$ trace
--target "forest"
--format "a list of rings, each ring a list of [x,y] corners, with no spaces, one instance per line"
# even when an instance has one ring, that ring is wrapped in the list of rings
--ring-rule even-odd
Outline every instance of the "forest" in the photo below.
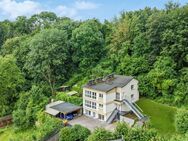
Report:
[[[42,111],[51,98],[55,98],[57,94],[56,89],[63,84],[69,85],[72,89],[77,91],[81,94],[83,85],[89,80],[112,73],[134,76],[139,82],[139,90],[141,97],[145,97],[164,104],[179,108],[176,121],[177,125],[178,135],[169,139],[169,141],[184,141],[188,140],[188,45],[188,5],[180,6],[178,4],[169,2],[165,5],[165,9],[151,8],[147,7],[141,10],[126,12],[121,12],[119,16],[110,21],[106,19],[103,23],[97,19],[90,19],[82,21],[76,21],[66,17],[59,17],[51,12],[43,12],[30,17],[20,16],[14,21],[5,20],[0,22],[0,110],[0,117],[10,114],[13,114],[14,128],[17,132],[30,128],[34,128],[42,134],[33,136],[31,140],[37,140],[43,137],[42,133],[50,132],[57,125],[59,121],[55,121],[49,117],[45,117]],[[117,132],[126,135],[127,140],[136,141],[155,140],[164,141],[166,140],[155,136],[155,132],[149,131],[133,129],[128,131],[124,124],[119,127]],[[87,141],[104,141],[108,139],[99,136],[96,132],[101,132],[108,137],[113,135],[107,131],[100,129],[89,136],[89,131],[80,127],[73,127],[83,131],[84,137],[86,131],[89,137]],[[41,129],[35,125],[36,121],[40,121],[41,124],[47,124]],[[70,133],[74,133],[69,129],[64,128],[61,132]],[[76,139],[67,139],[72,141]],[[82,141],[83,137],[78,140]]]

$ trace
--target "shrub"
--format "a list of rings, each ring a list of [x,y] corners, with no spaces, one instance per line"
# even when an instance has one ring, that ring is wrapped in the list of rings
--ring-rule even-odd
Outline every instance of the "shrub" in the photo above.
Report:
[[[176,130],[180,133],[184,133],[188,132],[188,110],[182,109],[181,109],[177,111],[175,118],[175,122]]]
[[[113,138],[113,134],[109,131],[108,131],[103,128],[98,128],[89,136],[87,141],[107,141]]]
[[[123,136],[127,136],[129,132],[129,129],[126,123],[124,122],[118,122],[114,133],[115,138],[121,138]]]
[[[60,134],[60,141],[83,141],[87,139],[90,134],[90,130],[80,125],[75,125],[72,127],[66,127],[61,129]]]
[[[58,94],[57,92],[56,98],[57,100],[61,100],[67,102],[69,102],[76,105],[82,105],[83,99],[81,97],[73,96],[68,96],[66,93],[60,92]]]
[[[129,136],[124,136],[127,141],[154,141],[154,140],[156,141],[158,137],[157,138],[157,133],[153,130],[149,129],[151,130],[139,128],[134,128],[132,129],[131,129],[128,135]]]

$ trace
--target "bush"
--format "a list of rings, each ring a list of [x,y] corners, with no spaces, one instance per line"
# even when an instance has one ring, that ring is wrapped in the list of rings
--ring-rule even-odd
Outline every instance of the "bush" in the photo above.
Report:
[[[177,111],[175,118],[175,122],[176,130],[180,133],[184,133],[188,132],[188,110],[182,109],[181,109]]]
[[[129,136],[124,136],[124,138],[128,141],[156,141],[158,139],[157,134],[155,131],[150,129],[151,130],[139,128],[134,128],[132,129],[131,129],[128,135]]]
[[[103,128],[98,128],[89,136],[87,141],[110,141],[108,140],[113,139],[113,134],[109,131],[108,131]]]
[[[78,106],[82,105],[83,101],[84,100],[80,97],[74,96],[68,96],[66,93],[60,92],[58,94],[57,92],[56,98],[57,100],[61,100],[67,102],[69,102],[76,105],[80,105]]]
[[[114,137],[117,138],[117,139],[122,137],[123,136],[127,136],[129,132],[129,129],[126,123],[124,122],[118,122],[114,133]]]
[[[66,127],[61,129],[60,134],[60,141],[83,141],[87,139],[90,134],[90,130],[80,125],[75,125],[72,127]]]

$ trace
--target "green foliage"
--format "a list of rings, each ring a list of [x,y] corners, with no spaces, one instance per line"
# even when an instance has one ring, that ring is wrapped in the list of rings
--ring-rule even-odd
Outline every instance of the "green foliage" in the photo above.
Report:
[[[113,139],[113,135],[112,132],[108,131],[103,128],[99,128],[95,129],[95,131],[88,137],[87,141],[107,141],[111,139]]]
[[[102,28],[100,23],[97,20],[93,19],[94,20],[89,20],[84,22],[77,28],[73,31],[72,36],[72,40],[71,38],[72,43],[72,47],[74,51],[72,56],[73,60],[73,62],[79,66],[81,70],[82,69],[87,68],[87,70],[89,66],[94,66],[100,59],[104,53],[104,48],[103,50],[104,42],[104,38],[101,29]]]
[[[150,129],[150,130],[139,128],[135,128],[131,129],[127,137],[125,134],[125,140],[130,141],[150,141],[157,140],[157,133],[153,130]]]
[[[36,116],[37,120],[36,122],[36,126],[32,126],[32,127],[25,130],[17,131],[13,131],[12,135],[8,138],[9,140],[18,141],[40,141],[38,140],[42,141],[47,139],[53,134],[58,132],[62,126],[62,121],[56,118],[51,117],[42,112],[39,112]],[[11,130],[10,132],[12,132]]]
[[[80,97],[74,96],[70,96],[65,93],[61,92],[58,92],[55,98],[55,99],[60,100],[67,102],[68,102],[72,103],[76,105],[82,105],[83,101],[84,100]]]
[[[188,132],[188,110],[183,109],[179,109],[177,112],[175,119],[176,130],[181,133],[185,133]]]
[[[15,127],[19,130],[27,129],[33,126],[34,126],[35,123],[37,119],[37,113],[42,110],[43,110],[45,106],[48,102],[48,98],[45,95],[43,89],[37,86],[33,86],[30,91],[25,93],[21,93],[20,96],[19,100],[18,100],[16,105],[16,109],[13,113],[13,119]]]
[[[81,97],[70,97],[62,93],[58,93],[55,97],[55,88],[65,83],[73,87],[72,89],[78,91],[81,95],[82,91],[81,86],[91,79],[105,75],[113,72],[119,74],[132,75],[139,80],[139,91],[142,96],[159,99],[163,102],[177,106],[188,106],[188,71],[187,67],[188,61],[188,42],[187,38],[188,32],[188,5],[180,7],[177,3],[169,2],[163,10],[147,8],[141,10],[126,12],[122,12],[119,17],[111,21],[106,21],[102,23],[95,19],[83,21],[74,21],[65,17],[57,17],[54,13],[48,12],[43,12],[34,15],[29,18],[22,16],[18,17],[15,21],[9,21],[7,20],[0,22],[0,53],[5,56],[0,58],[0,110],[0,116],[11,113],[14,107],[15,102],[17,101],[17,106],[14,112],[15,125],[20,128],[27,128],[37,120],[35,114],[43,108],[49,96],[39,88],[33,88],[29,92],[33,84],[48,87],[56,99],[73,103],[79,105],[83,103]],[[169,123],[173,122],[174,109],[168,110],[162,106],[156,109],[156,104],[150,105],[153,110],[147,109],[148,103],[145,103],[148,115],[153,115],[162,121],[159,123],[157,119],[151,119],[155,127],[163,132],[169,129],[169,133],[174,132],[174,126]],[[138,138],[144,138],[140,131],[135,130],[131,134],[135,139],[138,132]],[[96,139],[101,138],[105,140],[101,134],[94,134],[90,139]],[[160,124],[164,121],[171,125]],[[103,132],[109,134],[101,128],[99,132]],[[170,114],[164,118],[165,113]],[[163,115],[157,115],[160,111]],[[21,94],[18,101],[19,92]],[[152,111],[159,111],[154,113]]]
[[[6,115],[11,113],[14,107],[14,105],[18,97],[20,90],[21,87],[24,82],[24,78],[19,68],[17,67],[16,62],[13,56],[12,55],[8,55],[4,57],[0,56],[0,86],[1,84],[0,91],[0,112],[0,116]]]
[[[55,94],[55,84],[66,79],[65,73],[69,70],[66,70],[66,66],[68,47],[69,49],[67,38],[67,34],[65,31],[61,31],[56,29],[48,29],[50,30],[45,30],[40,33],[36,34],[32,39],[29,44],[30,44],[30,52],[28,53],[27,60],[25,64],[25,67],[36,81],[37,82],[41,81],[45,81],[49,86],[51,89],[52,94]]]
[[[115,137],[118,138],[122,138],[122,136],[125,136],[125,138],[128,134],[130,129],[129,129],[127,124],[124,122],[118,122],[115,129],[114,134]]]
[[[151,70],[148,74],[148,76],[147,76],[151,84],[157,89],[158,93],[159,94],[168,95],[170,91],[171,93],[171,88],[175,86],[176,78],[175,80],[175,75],[176,73],[174,69],[176,65],[170,57],[159,57],[155,63],[154,65],[154,69]]]
[[[60,141],[85,141],[90,134],[90,130],[80,125],[75,125],[72,127],[65,127],[61,129],[60,134]]]

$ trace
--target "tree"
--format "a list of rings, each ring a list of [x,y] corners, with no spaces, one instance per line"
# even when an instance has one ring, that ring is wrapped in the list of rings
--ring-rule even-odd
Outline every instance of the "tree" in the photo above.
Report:
[[[101,25],[98,21],[93,19],[94,20],[89,20],[82,23],[79,27],[74,30],[72,34],[72,38],[71,42],[72,42],[73,53],[72,58],[74,63],[78,65],[80,68],[81,69],[85,69],[92,66],[96,65],[96,64],[101,58],[104,53],[105,55],[104,48],[104,39],[101,29],[102,31],[102,27]]]
[[[37,82],[45,82],[49,85],[52,94],[55,94],[55,84],[61,83],[69,76],[65,73],[69,70],[66,70],[66,65],[68,65],[67,54],[69,47],[67,39],[67,35],[65,31],[54,29],[43,30],[42,32],[35,35],[30,42],[30,50],[26,59],[27,59],[24,67],[28,70],[28,71],[36,83]]]
[[[181,106],[181,105],[185,104],[186,106],[188,103],[188,86],[187,88],[188,84],[188,79],[187,81],[188,75],[188,68],[182,68],[184,69],[180,70],[179,82],[177,84],[175,88],[174,95],[174,102],[177,106],[177,104]]]
[[[1,54],[4,55],[12,54],[16,48],[17,49],[20,45],[21,40],[22,42],[23,37],[13,37],[15,38],[8,39],[6,40],[1,49]]]
[[[20,130],[21,128],[21,130],[29,128],[33,126],[37,120],[37,113],[44,109],[45,106],[48,102],[49,101],[44,92],[44,89],[41,87],[33,85],[30,91],[28,92],[24,92],[20,94],[20,97],[16,104],[16,108],[13,113],[13,119],[15,127]]]
[[[28,18],[28,23],[31,31],[36,31],[36,32],[41,30],[42,29],[50,28],[58,19],[55,13],[51,12],[41,12],[41,13],[33,15],[29,20]]]
[[[165,57],[161,56],[162,57],[158,57],[158,58],[154,65],[154,69],[153,69],[149,72],[147,77],[152,85],[157,88],[158,94],[168,95],[169,94],[172,92],[171,89],[176,84],[176,80],[175,77],[176,73],[174,69],[176,65],[174,61],[169,57]]]
[[[16,64],[16,60],[14,59],[12,55],[8,55],[4,57],[0,56],[0,86],[1,84],[0,91],[0,112],[0,116],[6,115],[11,113],[14,107],[15,101],[17,100],[19,93],[21,89],[21,87],[24,82],[24,78],[20,70],[17,66]]]
[[[95,131],[88,137],[87,141],[107,141],[113,138],[113,134],[109,131],[108,131],[103,128],[99,128],[95,129]]]
[[[20,36],[18,35],[23,35],[31,33],[31,30],[29,26],[29,22],[27,18],[28,17],[23,16],[19,16],[15,19],[17,20],[13,23],[14,33],[15,35]]]
[[[179,111],[178,109],[175,119],[176,130],[180,133],[184,133],[188,132],[188,123],[187,125],[188,121],[188,111],[184,109],[180,109]]]

